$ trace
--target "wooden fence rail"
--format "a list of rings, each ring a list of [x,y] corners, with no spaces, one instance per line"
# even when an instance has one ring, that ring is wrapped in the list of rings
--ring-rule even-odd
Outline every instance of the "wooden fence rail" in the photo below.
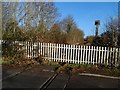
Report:
[[[50,60],[58,62],[58,61],[61,62],[65,62],[79,64],[96,64],[100,63],[108,65],[112,63],[112,64],[116,65],[120,65],[120,48],[110,47],[91,46],[85,46],[75,45],[59,44],[48,43],[32,42],[25,42],[15,41],[15,43],[17,43],[23,48],[17,49],[20,50],[25,50],[25,51],[24,55],[28,58],[34,58],[40,56],[38,55],[42,55],[46,60]]]

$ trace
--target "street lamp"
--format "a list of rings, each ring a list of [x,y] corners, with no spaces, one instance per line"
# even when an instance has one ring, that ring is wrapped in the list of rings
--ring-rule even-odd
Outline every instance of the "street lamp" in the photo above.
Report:
[[[97,38],[98,34],[98,28],[100,24],[100,20],[96,20],[95,22],[96,28],[96,33],[95,35]]]

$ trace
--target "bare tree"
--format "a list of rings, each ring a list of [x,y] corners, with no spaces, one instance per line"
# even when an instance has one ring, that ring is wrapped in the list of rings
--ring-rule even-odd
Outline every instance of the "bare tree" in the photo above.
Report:
[[[73,18],[73,17],[69,15],[64,19],[62,19],[64,20],[60,22],[62,30],[68,33],[70,30],[77,29],[77,27],[76,23]]]
[[[84,43],[84,35],[83,31],[79,30],[81,29],[76,29],[74,30],[70,30],[67,35],[67,39],[66,40],[68,44],[76,44],[83,45]]]
[[[103,35],[107,37],[112,40],[107,43],[111,43],[113,47],[114,46],[118,46],[118,37],[119,33],[118,26],[118,18],[110,18],[110,20],[106,25],[106,33],[103,33],[105,34]]]

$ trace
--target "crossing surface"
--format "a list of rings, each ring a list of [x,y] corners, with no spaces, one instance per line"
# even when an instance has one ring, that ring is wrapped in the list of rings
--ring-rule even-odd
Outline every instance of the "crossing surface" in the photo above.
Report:
[[[7,80],[3,81],[2,86],[4,88],[32,88],[32,90],[38,90],[38,89],[40,86],[41,85],[55,72],[51,72],[49,71],[53,69],[53,68],[48,66],[47,68],[45,65],[45,67],[37,67],[31,70],[24,72],[17,76],[13,78],[11,78]],[[86,76],[82,75],[72,75],[69,82],[68,83],[68,84],[66,88],[119,88],[120,84],[120,80],[118,79],[114,79],[99,77],[95,77],[84,75]],[[63,88],[67,81],[68,75],[66,74],[59,74],[55,79],[49,86],[48,88],[61,88],[59,89],[63,90]],[[10,72],[8,73],[6,74],[11,74],[10,71],[3,71],[6,72]],[[47,71],[47,70],[45,71],[45,69],[46,68],[51,69]],[[4,72],[3,75],[5,74]],[[44,68],[44,70],[42,69]]]

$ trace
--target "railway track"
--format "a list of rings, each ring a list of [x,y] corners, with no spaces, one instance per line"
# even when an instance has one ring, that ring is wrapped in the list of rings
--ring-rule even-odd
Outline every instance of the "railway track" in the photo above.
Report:
[[[0,82],[2,82],[8,79],[13,78],[16,76],[20,75],[21,74],[26,71],[31,69],[35,67],[33,66],[32,68],[30,64],[27,64],[23,69],[18,72],[16,72],[7,76],[4,78],[0,80]]]
[[[39,90],[46,90],[52,83],[60,73],[59,69],[58,67],[54,74],[49,77],[38,89]],[[63,90],[65,90],[67,87],[70,80],[71,76],[70,72],[72,68],[69,68],[68,66],[68,71],[69,71],[67,80],[64,85],[63,88]],[[62,68],[64,65],[61,65]]]
[[[52,83],[59,74],[55,74],[57,73],[54,74],[45,81],[38,89],[39,90],[47,90],[47,89]],[[64,85],[63,86],[63,90],[65,90],[67,87],[71,77],[71,75],[68,75],[68,77]]]
[[[60,66],[55,68],[54,71],[54,73],[41,85],[40,86],[39,88],[38,86],[38,90],[45,90],[52,84],[50,83],[54,83],[53,82],[60,73],[61,70],[59,69],[62,67],[67,63],[63,63],[61,64],[60,65]],[[27,66],[20,71],[12,74],[8,76],[7,76],[1,80],[0,81],[0,82],[8,79],[13,78],[19,75],[28,70],[32,69],[34,67],[30,67],[32,66],[28,64]],[[64,85],[63,86],[63,90],[65,90],[66,89],[71,77],[71,74],[68,74],[68,77]],[[68,68],[68,70],[69,70],[69,69]]]
[[[72,75],[69,75],[67,81],[64,86],[63,89],[64,90],[66,89],[70,80],[71,76]]]

